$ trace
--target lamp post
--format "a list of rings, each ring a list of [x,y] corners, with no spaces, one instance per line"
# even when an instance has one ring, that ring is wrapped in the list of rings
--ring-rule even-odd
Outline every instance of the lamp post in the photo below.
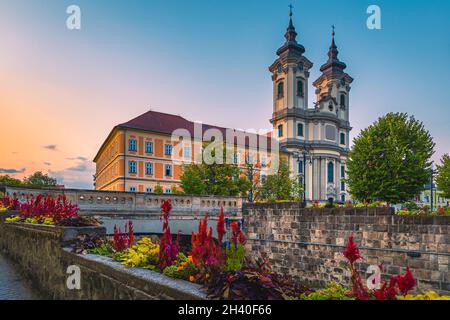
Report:
[[[302,176],[303,178],[303,192],[302,203],[305,208],[306,206],[306,165],[307,159],[310,155],[310,147],[307,146],[305,141],[301,152],[295,151],[293,153],[294,158],[297,160],[298,168],[299,170],[300,168],[300,159],[303,159],[303,164],[302,173],[301,175],[299,171],[299,181]]]
[[[431,203],[430,208],[430,212],[433,212],[434,206],[434,198],[433,194],[434,186],[434,174],[436,174],[436,170],[433,169],[433,165],[432,163],[429,173],[430,171],[430,197]]]

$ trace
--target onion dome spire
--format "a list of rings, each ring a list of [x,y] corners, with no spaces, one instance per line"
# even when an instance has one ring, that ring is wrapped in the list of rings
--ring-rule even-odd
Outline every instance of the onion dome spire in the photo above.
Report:
[[[339,52],[335,43],[335,27],[333,24],[332,29],[332,42],[328,52],[328,60],[325,64],[321,66],[320,71],[324,73],[325,74],[330,74],[343,73],[344,69],[346,68],[346,64],[340,61],[338,57]]]
[[[296,38],[298,34],[297,33],[294,26],[292,21],[293,11],[292,12],[293,7],[291,3],[289,6],[290,11],[289,12],[289,22],[288,27],[285,34],[286,41],[284,45],[278,49],[277,54],[279,56],[287,52],[287,55],[291,55],[295,54],[300,55],[305,52],[305,51],[304,47],[297,42]]]

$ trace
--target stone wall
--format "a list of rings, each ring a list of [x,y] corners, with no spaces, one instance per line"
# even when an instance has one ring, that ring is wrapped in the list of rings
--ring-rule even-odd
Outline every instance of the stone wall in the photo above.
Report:
[[[343,263],[345,259],[342,255],[349,235],[353,234],[356,242],[362,250],[365,260],[358,264],[360,271],[365,272],[370,264],[384,265],[383,278],[388,279],[390,275],[403,273],[408,265],[418,282],[418,291],[430,289],[446,294],[450,294],[450,274],[449,270],[450,254],[450,216],[431,216],[427,217],[411,216],[395,216],[390,208],[324,209],[305,209],[294,203],[279,204],[244,204],[243,213],[248,240],[247,247],[255,253],[266,252],[270,259],[275,270],[293,275],[313,285],[323,285],[330,281],[347,284],[350,277]]]
[[[9,224],[2,223],[5,217],[3,214],[0,219],[0,250],[16,263],[23,275],[31,281],[34,287],[47,297],[53,299],[190,299],[205,299],[206,295],[201,291],[199,286],[182,280],[172,279],[158,273],[149,270],[128,268],[109,258],[92,255],[77,255],[62,247],[69,243],[80,234],[105,233],[104,227],[70,228],[19,223]],[[81,271],[81,290],[71,290],[67,288],[67,268],[72,265],[77,265]]]
[[[74,204],[78,205],[82,214],[109,214],[113,213],[120,214],[161,214],[160,206],[163,200],[170,198],[173,206],[173,215],[183,214],[196,215],[204,215],[206,211],[211,215],[219,213],[222,206],[227,214],[241,214],[243,199],[239,197],[197,196],[166,194],[161,195],[157,194],[124,192],[86,190],[81,189],[31,188],[4,186],[0,186],[0,190],[8,195],[20,197],[21,201],[25,201],[26,196],[35,196],[40,194],[53,196],[64,195]]]

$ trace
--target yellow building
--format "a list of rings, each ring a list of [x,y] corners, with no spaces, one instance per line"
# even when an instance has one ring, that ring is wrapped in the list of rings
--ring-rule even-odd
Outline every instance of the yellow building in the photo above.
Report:
[[[164,193],[171,193],[174,188],[178,188],[183,164],[199,161],[199,156],[203,149],[202,140],[211,141],[220,136],[225,140],[227,135],[231,133],[243,138],[240,144],[238,138],[233,138],[234,149],[232,162],[244,169],[247,163],[252,163],[255,170],[255,180],[259,179],[261,169],[268,167],[271,160],[270,153],[265,155],[259,154],[258,148],[263,140],[268,144],[273,140],[269,137],[205,124],[200,126],[180,116],[153,111],[149,111],[130,121],[114,127],[101,147],[94,159],[96,165],[95,186],[97,190],[105,190],[153,193],[159,184]],[[181,137],[174,135],[176,130],[182,130]],[[195,131],[197,125],[199,129],[199,135]],[[265,153],[268,148],[263,148]]]

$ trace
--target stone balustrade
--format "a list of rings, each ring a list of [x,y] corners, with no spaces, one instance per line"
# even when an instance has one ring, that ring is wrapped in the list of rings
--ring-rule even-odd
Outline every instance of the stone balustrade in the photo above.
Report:
[[[2,186],[0,190],[10,196],[17,196],[21,201],[25,201],[27,196],[48,195],[56,197],[60,195],[65,195],[69,201],[77,205],[82,213],[89,214],[107,214],[114,213],[137,214],[145,214],[160,213],[160,206],[164,200],[170,199],[173,206],[173,214],[180,214],[203,215],[207,212],[210,215],[217,215],[220,211],[222,206],[226,214],[240,215],[243,202],[243,198],[237,197],[198,196],[167,194],[156,194],[125,192],[103,191],[76,189],[38,188],[28,188],[22,187]]]

